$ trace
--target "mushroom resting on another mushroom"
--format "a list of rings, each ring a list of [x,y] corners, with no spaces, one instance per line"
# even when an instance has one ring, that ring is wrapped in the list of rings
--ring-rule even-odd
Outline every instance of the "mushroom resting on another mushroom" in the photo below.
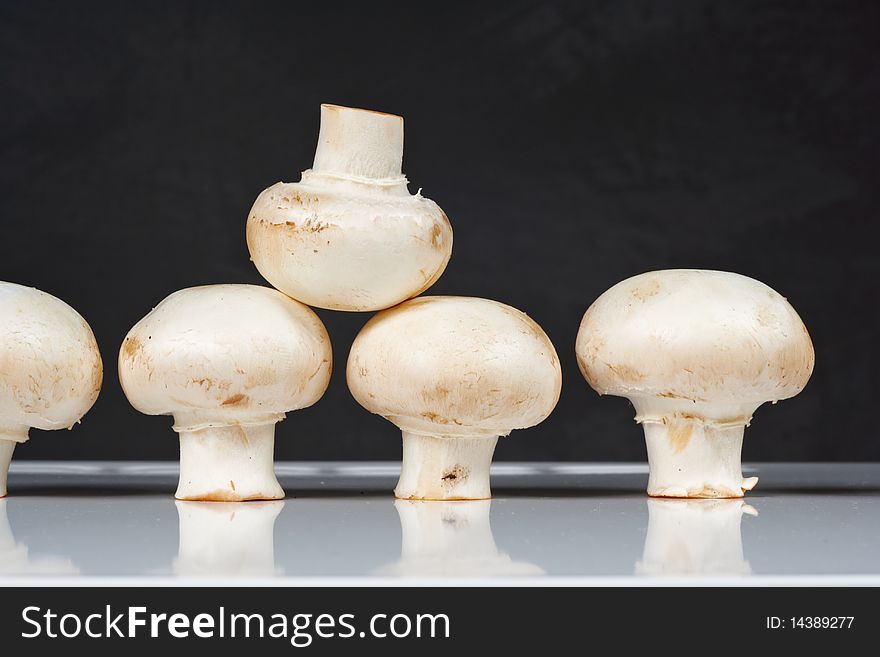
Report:
[[[53,430],[73,427],[95,403],[101,389],[103,370],[100,354],[95,338],[88,324],[74,309],[55,297],[35,289],[7,282],[0,282],[0,498],[7,494],[7,473],[16,444],[27,441],[30,428]]]
[[[646,273],[623,281],[602,294],[584,314],[577,337],[576,350],[580,368],[588,382],[600,395],[608,394],[630,398],[645,433],[649,465],[648,495],[664,497],[740,498],[757,483],[757,477],[742,479],[741,453],[744,430],[759,405],[795,396],[805,387],[814,367],[814,350],[802,320],[785,298],[761,282],[735,273],[697,270],[671,270]]]
[[[274,425],[285,417],[286,412],[311,406],[321,398],[329,383],[332,356],[329,338],[321,321],[310,308],[272,289],[249,285],[212,285],[181,290],[169,296],[132,328],[119,350],[119,377],[126,395],[134,408],[148,415],[174,415],[174,429],[180,436],[180,478],[176,498],[187,500],[237,501],[280,498],[285,496],[274,474]]]
[[[383,416],[403,431],[403,455],[401,475],[395,493],[398,498],[442,500],[490,498],[489,470],[497,439],[516,429],[534,426],[550,415],[558,400],[561,388],[561,369],[554,347],[543,330],[524,313],[498,302],[476,298],[454,297],[420,297],[375,315],[358,334],[352,346],[347,365],[347,381],[354,398],[369,411]]]
[[[403,143],[403,118],[391,114],[324,104],[321,108],[321,125],[313,167],[303,172],[300,183],[277,183],[258,195],[247,220],[247,243],[253,261],[261,275],[275,288],[311,306],[344,311],[371,311],[389,307],[424,292],[442,275],[452,251],[452,230],[446,215],[433,201],[408,191],[406,178],[402,173]]]

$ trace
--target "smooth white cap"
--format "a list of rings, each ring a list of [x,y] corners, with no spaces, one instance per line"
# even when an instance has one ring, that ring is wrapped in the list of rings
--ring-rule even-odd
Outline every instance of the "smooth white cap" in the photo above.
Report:
[[[347,365],[347,381],[354,398],[369,411],[383,416],[406,432],[424,435],[490,437],[508,435],[511,430],[533,426],[544,420],[557,404],[561,389],[561,369],[554,347],[542,329],[524,313],[504,304],[480,298],[454,297],[419,297],[377,314],[364,327],[353,342]]]
[[[321,321],[308,307],[270,288],[250,285],[212,285],[181,290],[170,295],[132,328],[121,347],[119,358],[120,381],[128,399],[137,410],[150,415],[174,415],[176,431],[194,431],[209,427],[240,425],[262,425],[279,421],[287,411],[308,407],[320,399],[329,383],[332,356],[329,338]]]
[[[749,415],[760,403],[793,397],[804,388],[814,367],[814,351],[806,327],[787,300],[762,282],[729,272],[693,270],[664,270],[635,276],[613,286],[594,302],[583,317],[575,346],[580,368],[590,385],[600,393],[636,398],[650,397],[679,406],[686,401],[697,415],[713,415],[721,403],[727,412]]]

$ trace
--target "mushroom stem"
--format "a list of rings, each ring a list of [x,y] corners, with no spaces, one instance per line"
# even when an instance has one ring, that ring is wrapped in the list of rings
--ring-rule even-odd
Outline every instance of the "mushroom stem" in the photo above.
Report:
[[[743,479],[741,467],[741,455],[744,425],[717,425],[708,420],[671,415],[648,419],[636,419],[641,422],[645,433],[649,466],[648,495],[656,497],[701,498],[734,498],[743,497],[744,491],[752,489],[757,482],[757,477]]]
[[[321,119],[319,135],[312,172],[364,182],[381,182],[391,184],[406,183],[402,173],[403,146],[404,142],[403,119],[399,116],[373,111],[323,104],[321,108]]]
[[[0,498],[7,496],[7,479],[9,467],[17,441],[0,438]]]
[[[490,467],[498,436],[472,438],[419,435],[403,431],[403,454],[400,480],[393,494],[400,499],[447,500],[464,500],[487,499],[491,497],[490,484]]]
[[[193,430],[178,429],[180,440],[180,474],[179,485],[175,497],[181,500],[238,502],[236,501],[279,499],[284,497],[284,493],[276,478],[274,470],[274,423],[252,426],[230,426],[210,427]]]

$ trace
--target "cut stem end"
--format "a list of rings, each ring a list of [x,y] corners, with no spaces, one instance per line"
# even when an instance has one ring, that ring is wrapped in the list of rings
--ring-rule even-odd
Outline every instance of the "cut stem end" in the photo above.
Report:
[[[399,116],[366,110],[324,104],[321,108],[321,122],[317,148],[312,171],[319,173],[377,181],[402,179],[403,137],[403,119]]]

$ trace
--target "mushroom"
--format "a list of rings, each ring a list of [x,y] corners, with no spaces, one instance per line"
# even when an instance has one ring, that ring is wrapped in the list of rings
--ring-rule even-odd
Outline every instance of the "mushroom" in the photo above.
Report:
[[[696,270],[665,270],[638,275],[615,285],[596,300],[583,317],[575,346],[580,367],[587,381],[601,395],[608,394],[630,398],[645,433],[649,465],[649,496],[713,498],[741,497],[757,483],[757,477],[743,479],[741,467],[742,433],[761,403],[793,397],[805,387],[814,366],[814,352],[808,332],[792,306],[773,289],[753,279],[733,273]]]
[[[180,477],[176,497],[185,500],[237,501],[280,498],[284,495],[273,468],[275,424],[284,418],[287,411],[305,408],[320,400],[329,383],[332,356],[329,338],[319,318],[306,306],[274,290],[253,285],[212,285],[181,290],[170,295],[132,328],[122,344],[119,356],[119,377],[126,396],[136,409],[148,415],[174,415],[174,429],[180,436]]]
[[[531,427],[543,421],[555,407],[561,391],[561,370],[554,347],[543,330],[524,313],[498,302],[476,298],[454,297],[420,297],[375,315],[354,339],[347,365],[347,381],[354,398],[369,411],[383,416],[402,430],[403,456],[400,480],[394,492],[397,498],[443,500],[490,498],[489,470],[497,439],[509,434],[513,429]]]
[[[742,515],[758,516],[757,510],[741,499],[662,499],[648,498],[647,502],[649,518],[642,559],[636,565],[636,575],[748,575],[752,570],[745,558],[741,530]]]
[[[270,577],[282,573],[275,565],[274,548],[274,528],[275,520],[284,508],[285,501],[276,500],[250,503],[221,502],[209,505],[191,501],[175,501],[179,519],[179,544],[178,555],[172,568],[177,575],[188,577],[211,576],[235,576]]]
[[[252,259],[261,275],[275,288],[310,306],[344,311],[374,311],[395,305],[428,289],[442,275],[452,252],[452,230],[446,215],[433,201],[408,191],[406,177],[402,174],[403,140],[403,117],[379,112],[323,104],[321,108],[321,125],[313,167],[303,172],[300,183],[277,183],[261,193],[252,207],[247,224],[247,241]]]
[[[30,427],[45,430],[68,429],[80,421],[96,401],[102,384],[103,371],[101,358],[95,338],[88,324],[75,310],[59,299],[39,290],[7,282],[0,282],[0,497],[7,495],[7,474],[15,446],[28,440]]]
[[[514,560],[497,547],[491,527],[490,518],[491,500],[430,502],[419,500],[398,500],[394,503],[400,519],[402,538],[400,560],[393,564],[381,567],[375,574],[385,576],[414,577],[512,577],[545,575],[545,571],[535,564]]]

